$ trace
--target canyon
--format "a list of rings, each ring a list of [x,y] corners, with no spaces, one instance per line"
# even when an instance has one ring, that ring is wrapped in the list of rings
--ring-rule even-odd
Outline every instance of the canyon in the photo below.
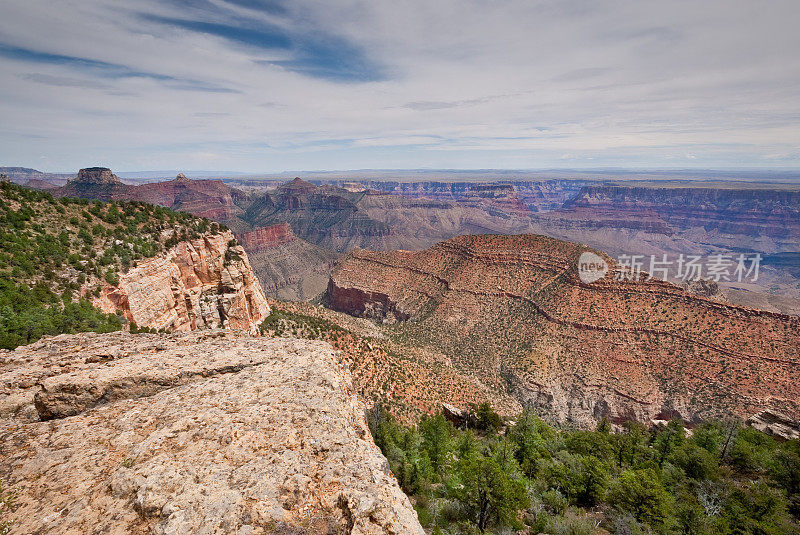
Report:
[[[504,187],[497,192],[490,188],[479,189],[467,198],[444,200],[408,197],[375,190],[354,191],[331,185],[316,185],[300,179],[295,179],[272,190],[247,193],[217,180],[191,180],[181,175],[170,181],[133,185],[123,183],[109,168],[84,168],[63,187],[52,189],[53,195],[102,200],[139,200],[213,219],[229,227],[245,246],[264,290],[271,296],[286,299],[311,299],[323,291],[332,266],[340,254],[356,247],[379,249],[403,248],[420,249],[455,235],[473,232],[517,233],[530,227],[526,219],[528,208]],[[272,231],[262,229],[287,224],[294,237],[276,241],[267,237]]]
[[[785,185],[768,187],[751,183],[727,186],[703,187],[680,183],[661,188],[657,184],[639,185],[586,185],[559,209],[531,216],[532,232],[588,245],[605,251],[617,258],[624,254],[662,257],[666,255],[674,261],[679,255],[702,255],[721,254],[733,256],[743,253],[762,255],[763,260],[757,280],[717,280],[720,288],[730,302],[749,307],[796,315],[800,315],[800,274],[796,255],[800,250],[800,188]],[[673,268],[669,274],[672,282],[683,282]]]
[[[266,227],[262,227],[237,235],[237,239],[247,252],[256,274],[266,294],[286,300],[301,300],[321,294],[325,290],[329,275],[339,255],[334,252],[301,239],[296,236],[288,223],[278,223]]]
[[[794,379],[800,370],[800,325],[795,317],[722,303],[689,294],[682,288],[654,278],[646,281],[617,280],[619,269],[613,259],[599,252],[611,268],[603,279],[584,285],[577,276],[577,259],[586,247],[542,236],[528,235],[506,236],[460,236],[420,252],[355,250],[345,257],[331,276],[325,302],[330,308],[385,324],[389,333],[441,355],[439,362],[464,375],[473,376],[527,407],[556,421],[588,427],[603,416],[617,423],[632,419],[643,422],[678,417],[690,422],[733,414],[746,418],[766,408],[797,418],[800,414],[800,391]],[[413,386],[398,385],[394,392],[413,391]]]
[[[623,254],[657,255],[762,253],[765,257],[760,281],[720,281],[720,291],[733,303],[777,312],[800,314],[800,276],[793,262],[781,255],[800,252],[800,192],[796,187],[739,182],[723,187],[708,187],[702,182],[678,182],[663,186],[582,178],[484,182],[421,180],[328,179],[314,183],[297,178],[282,184],[229,180],[242,188],[232,187],[222,180],[191,180],[182,175],[171,181],[129,185],[99,168],[90,168],[62,188],[53,190],[55,194],[104,199],[138,199],[213,219],[227,225],[244,244],[267,295],[283,299],[311,299],[319,295],[337,257],[357,247],[375,250],[422,250],[440,241],[463,234],[542,234],[595,247],[617,257]],[[288,224],[294,237],[277,242],[257,237],[261,229]],[[680,283],[675,273],[670,273],[672,282]]]
[[[687,187],[628,186],[614,185],[610,186],[585,186],[559,209],[542,215],[534,221],[546,228],[580,231],[596,231],[602,229],[628,229],[645,231],[652,235],[661,235],[665,242],[683,239],[730,250],[744,250],[768,253],[800,250],[800,189],[739,189]],[[657,240],[652,236],[651,241],[657,245]]]
[[[621,231],[669,251],[697,243],[702,228],[708,245],[731,251],[736,245],[784,254],[795,239],[794,211],[799,200],[791,193],[722,194],[583,186],[572,192],[499,184],[399,193],[349,184],[320,185],[297,179],[265,192],[242,192],[219,181],[194,181],[182,176],[158,184],[128,185],[106,168],[86,168],[54,195],[136,202],[86,203],[39,194],[33,210],[21,194],[2,206],[12,224],[29,213],[68,233],[40,240],[83,252],[65,266],[57,249],[52,255],[61,279],[88,272],[78,295],[127,322],[132,333],[57,335],[0,355],[0,479],[20,492],[14,514],[21,532],[81,533],[94,528],[113,533],[424,533],[411,502],[402,492],[366,427],[365,412],[385,408],[406,424],[448,406],[452,412],[485,401],[509,419],[528,409],[550,422],[591,429],[603,418],[618,428],[630,421],[652,424],[676,418],[691,424],[733,416],[780,438],[796,437],[800,415],[800,320],[795,316],[731,304],[713,280],[680,287],[659,279],[629,280],[612,255],[584,244]],[[580,280],[578,258],[590,251],[610,268],[594,283]],[[554,233],[590,238],[580,244],[528,232],[545,224]],[[277,296],[300,300],[320,294],[324,306],[268,299]],[[157,208],[145,202],[187,211],[225,224]],[[755,214],[770,208],[763,227]]]

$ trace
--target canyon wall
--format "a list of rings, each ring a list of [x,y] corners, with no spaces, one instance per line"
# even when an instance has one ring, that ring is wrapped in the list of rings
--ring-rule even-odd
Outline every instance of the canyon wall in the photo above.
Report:
[[[641,228],[657,234],[670,235],[690,232],[694,229],[701,229],[709,243],[727,247],[743,247],[767,253],[779,251],[800,251],[800,191],[788,189],[752,189],[673,187],[668,188],[623,186],[584,186],[576,196],[565,203],[562,211],[546,215],[556,220],[560,219],[590,228]]]
[[[411,198],[423,198],[447,201],[478,200],[492,197],[499,201],[498,205],[509,204],[517,212],[521,207],[534,212],[539,212],[557,209],[576,194],[585,181],[552,179],[534,181],[526,180],[478,182],[438,180],[400,181],[380,180],[337,181],[333,182],[346,187],[356,187],[375,190]]]
[[[238,234],[237,238],[248,253],[249,259],[266,295],[283,300],[301,300],[316,296],[324,291],[331,271],[338,255],[331,251],[298,238],[293,232],[288,222],[277,224]]]
[[[685,293],[683,289],[660,280],[638,281],[618,280],[614,261],[605,257],[611,268],[604,278],[592,284],[583,284],[577,276],[577,259],[586,247],[542,236],[528,235],[512,236],[484,235],[453,238],[422,252],[356,250],[345,257],[331,277],[326,298],[329,308],[394,324],[397,335],[448,356],[454,368],[507,392],[525,405],[552,419],[590,427],[597,418],[608,417],[613,421],[662,419],[674,416],[690,421],[733,414],[746,417],[768,408],[797,418],[800,414],[800,387],[795,379],[800,371],[800,322],[794,317],[725,304]]]
[[[106,284],[100,297],[94,299],[93,304],[108,312],[121,311],[127,320],[135,322],[138,326],[171,331],[186,331],[202,328],[224,327],[257,333],[259,324],[270,313],[267,301],[243,248],[235,243],[232,232],[227,231],[214,235],[206,235],[196,239],[181,242],[159,256],[143,261],[126,273],[119,275],[119,281],[116,285]]]

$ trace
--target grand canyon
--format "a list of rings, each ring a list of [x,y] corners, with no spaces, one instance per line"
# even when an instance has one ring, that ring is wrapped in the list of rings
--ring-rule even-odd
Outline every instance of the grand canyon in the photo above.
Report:
[[[402,472],[398,483],[384,478],[372,433],[384,454],[388,444],[370,415],[385,410],[405,426],[443,410],[457,426],[470,425],[474,408],[487,403],[505,420],[532,413],[552,424],[587,430],[607,421],[620,433],[632,422],[657,427],[670,420],[692,427],[732,418],[784,440],[800,435],[798,277],[795,263],[800,235],[800,190],[789,186],[756,187],[743,183],[719,190],[689,183],[654,185],[598,183],[590,178],[497,182],[338,180],[191,179],[182,174],[168,181],[123,181],[108,168],[88,167],[69,177],[5,169],[32,191],[6,185],[8,211],[35,199],[32,216],[89,243],[61,276],[97,311],[108,315],[112,332],[127,323],[130,339],[113,335],[59,335],[3,354],[5,444],[3,454],[15,464],[3,477],[16,483],[21,529],[45,530],[54,520],[33,514],[34,498],[66,511],[80,506],[79,495],[57,493],[62,484],[101,485],[90,492],[104,500],[57,523],[65,531],[103,525],[112,532],[185,530],[208,524],[224,531],[268,525],[288,530],[299,524],[323,532],[345,528],[354,533],[421,533]],[[277,495],[251,487],[198,492],[197,483],[160,483],[167,459],[181,451],[183,469],[169,462],[176,474],[207,462],[209,447],[186,450],[175,439],[193,428],[222,445],[296,452],[279,470],[293,472],[296,461],[308,466],[302,474],[270,476]],[[668,268],[662,278],[630,279],[614,255],[687,255],[700,251],[761,256],[760,281],[682,280]],[[112,440],[89,455],[121,459],[121,468],[109,463],[87,481],[75,480],[83,425]],[[213,414],[221,400],[257,421],[272,422],[262,438],[229,443],[220,437],[240,433]],[[300,427],[283,441],[277,416],[258,412],[263,403],[293,420],[337,406],[334,432],[329,418]],[[56,455],[72,459],[42,485],[31,485],[29,476]],[[579,257],[587,252],[602,260],[607,270],[589,283],[581,279]],[[140,229],[160,242],[131,243],[133,263],[123,244],[137,234],[126,218],[139,213]],[[303,396],[284,408],[280,389],[263,391],[259,384],[288,384]],[[152,429],[136,440],[119,438],[149,420]],[[31,449],[29,440],[44,435],[61,446]],[[192,405],[195,416],[187,429],[181,407]],[[162,435],[169,441],[154,451],[148,444]],[[335,378],[321,390],[314,374]],[[338,466],[318,455],[335,449]],[[78,246],[62,233],[58,239],[70,249]],[[178,218],[147,206],[182,212]],[[170,231],[170,221],[180,221],[184,229]],[[365,487],[358,482],[366,478],[380,483]]]
[[[10,0],[0,3],[0,429],[0,535],[800,535],[800,81],[797,1],[620,2],[508,0],[503,3],[279,0],[143,0],[132,3]]]
[[[796,256],[800,233],[800,190],[782,184],[768,188],[742,184],[719,189],[688,185],[597,184],[586,178],[511,182],[408,182],[364,180],[261,182],[177,178],[159,182],[126,183],[107,168],[89,167],[66,180],[39,172],[11,175],[33,191],[6,184],[8,219],[34,199],[29,218],[62,230],[60,242],[76,252],[73,234],[87,243],[61,278],[111,323],[104,330],[129,324],[130,339],[111,335],[61,335],[3,354],[4,457],[12,461],[2,478],[16,483],[15,510],[21,513],[20,530],[48,530],[54,519],[33,514],[35,503],[76,512],[57,522],[63,532],[103,525],[112,532],[147,530],[161,534],[212,525],[224,531],[267,525],[289,530],[298,525],[323,532],[345,528],[354,533],[422,533],[401,472],[399,483],[382,476],[379,445],[386,454],[386,439],[365,416],[383,410],[405,425],[443,409],[455,425],[469,425],[471,410],[486,402],[505,420],[532,413],[552,424],[588,430],[605,420],[620,431],[634,421],[649,426],[675,420],[691,426],[733,418],[785,440],[800,435],[800,393],[795,380],[800,366]],[[200,492],[196,483],[165,483],[167,461],[176,475],[205,463],[211,447],[183,447],[179,437],[193,429],[223,446],[296,452],[274,474],[266,487],[218,487]],[[760,281],[680,281],[677,272],[629,281],[614,254],[690,254],[700,251],[762,255]],[[270,424],[261,438],[227,443],[222,437],[239,433],[214,411],[221,399],[235,413]],[[259,412],[265,404],[294,421],[335,409],[335,433],[329,416],[289,432],[287,443],[277,416]],[[82,481],[75,474],[85,461],[77,453],[121,459]],[[579,256],[591,252],[608,267],[597,280],[581,281]],[[81,507],[80,496],[57,491],[64,484],[90,486],[103,503]],[[36,486],[30,477],[55,457],[73,459]],[[86,452],[79,429],[88,425],[110,446]],[[289,406],[281,407],[281,383],[304,394]],[[130,242],[134,262],[123,244],[139,232],[158,242]],[[134,441],[127,426],[152,425]],[[38,436],[59,447],[31,448]],[[339,451],[335,465],[317,452]],[[180,450],[183,468],[168,460]],[[189,428],[181,409],[192,406]],[[302,474],[294,472],[297,461],[307,466]],[[177,217],[150,207],[183,212]],[[217,465],[221,474],[237,465]]]
[[[265,291],[276,298],[309,300],[321,295],[337,258],[354,248],[421,250],[445,239],[464,234],[541,234],[596,247],[616,257],[623,254],[666,255],[759,253],[765,258],[757,281],[719,280],[719,297],[736,304],[791,314],[800,313],[800,274],[797,270],[800,238],[800,189],[787,184],[766,187],[744,182],[733,183],[720,190],[687,181],[667,185],[591,184],[588,179],[527,181],[508,183],[454,182],[409,182],[358,180],[313,183],[299,179],[280,184],[254,180],[237,189],[226,182],[242,185],[242,180],[192,180],[181,174],[172,181],[127,185],[107,169],[83,169],[64,186],[48,183],[53,194],[104,200],[141,200],[216,220],[230,227],[253,259],[254,268]],[[42,179],[22,178],[18,181],[42,188]],[[671,272],[671,282],[683,283]],[[269,190],[254,186],[267,183]]]

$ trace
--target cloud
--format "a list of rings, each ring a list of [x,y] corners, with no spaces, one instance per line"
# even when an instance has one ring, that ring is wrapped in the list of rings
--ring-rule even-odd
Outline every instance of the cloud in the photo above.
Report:
[[[590,67],[588,68],[582,68],[569,71],[554,77],[552,81],[559,82],[569,82],[590,79],[609,72],[611,69],[600,67]]]
[[[236,91],[232,89],[199,80],[183,79],[167,75],[150,72],[138,71],[124,65],[117,64],[86,58],[49,53],[12,46],[0,42],[0,56],[25,63],[40,64],[50,64],[64,66],[96,77],[113,79],[128,78],[143,78],[157,81],[162,83],[166,86],[174,89],[215,93],[231,93]],[[107,86],[103,84],[77,80],[73,78],[54,76],[41,73],[23,76],[28,80],[51,85],[58,85],[59,80],[65,82],[60,85],[75,87],[89,87],[102,88]]]
[[[400,107],[418,111],[428,111],[462,107],[473,106],[489,102],[499,97],[481,97],[483,98],[470,99],[455,101],[424,101],[410,102],[403,105]]]
[[[284,2],[273,0],[225,0],[225,3],[247,8],[253,10],[272,14],[281,15],[287,14],[288,10]]]
[[[60,87],[73,87],[89,89],[102,89],[111,87],[107,85],[93,81],[62,76],[56,76],[40,73],[27,73],[20,76],[26,80],[42,84]]]
[[[799,166],[800,38],[793,26],[799,11],[795,0],[774,0],[768,9],[755,10],[745,2],[676,0],[668,3],[576,0],[509,0],[498,5],[476,0],[320,2],[316,0],[145,0],[126,4],[108,0],[71,2],[7,0],[0,18],[0,66],[5,76],[0,88],[0,160],[10,165],[52,165],[51,170],[73,171],[89,162],[102,162],[118,170],[192,168],[211,162],[220,169],[259,172],[293,169],[402,168],[540,168],[569,166]]]
[[[237,25],[217,23],[144,14],[143,19],[199,33],[222,38],[232,42],[250,47],[269,50],[280,49],[288,49],[291,45],[291,41],[286,33],[279,27],[263,23],[259,24],[258,27],[248,27],[249,23]]]
[[[287,57],[283,59],[255,59],[254,64],[276,67],[308,76],[339,82],[363,82],[384,80],[387,75],[378,63],[370,59],[363,48],[340,36],[309,24],[308,20],[297,20],[287,24],[280,18],[269,17],[270,20],[241,16],[234,12],[217,7],[204,16],[212,16],[227,22],[176,18],[145,13],[140,16],[145,20],[205,35],[216,37],[253,51],[284,52]],[[263,10],[268,15],[289,13],[287,9],[277,2],[237,1],[230,3],[256,10]]]

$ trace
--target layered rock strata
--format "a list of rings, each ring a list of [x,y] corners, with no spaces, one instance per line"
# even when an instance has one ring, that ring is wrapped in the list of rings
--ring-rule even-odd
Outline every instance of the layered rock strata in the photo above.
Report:
[[[330,308],[359,316],[398,323],[395,329],[419,343],[445,352],[459,369],[509,392],[525,405],[553,419],[589,426],[601,416],[617,421],[632,419],[640,421],[678,417],[691,421],[734,414],[746,417],[768,407],[796,419],[800,413],[800,322],[794,317],[735,306],[689,294],[683,289],[660,280],[638,281],[617,280],[618,268],[610,258],[605,258],[611,268],[604,278],[590,285],[580,282],[576,265],[584,246],[535,235],[505,236],[460,236],[421,252],[397,251],[388,252],[354,251],[340,263],[329,282],[327,301]]]
[[[19,489],[14,528],[18,533],[203,534],[325,533],[423,535],[415,511],[391,474],[385,459],[373,442],[364,418],[364,407],[354,393],[349,370],[326,342],[253,338],[224,331],[201,331],[171,335],[89,334],[59,336],[0,354],[0,477],[7,486]]]
[[[143,261],[126,273],[120,275],[118,285],[106,284],[100,297],[94,299],[94,305],[108,312],[121,311],[127,319],[140,326],[171,331],[186,331],[202,328],[224,327],[257,333],[259,324],[270,313],[267,301],[243,248],[237,244],[229,230],[215,235],[206,235],[197,239],[180,242],[162,255]]]
[[[298,238],[293,232],[288,223],[282,223],[239,234],[237,238],[247,252],[256,274],[266,294],[271,297],[288,300],[301,300],[316,296],[325,290],[329,276],[338,255],[333,252]]]

